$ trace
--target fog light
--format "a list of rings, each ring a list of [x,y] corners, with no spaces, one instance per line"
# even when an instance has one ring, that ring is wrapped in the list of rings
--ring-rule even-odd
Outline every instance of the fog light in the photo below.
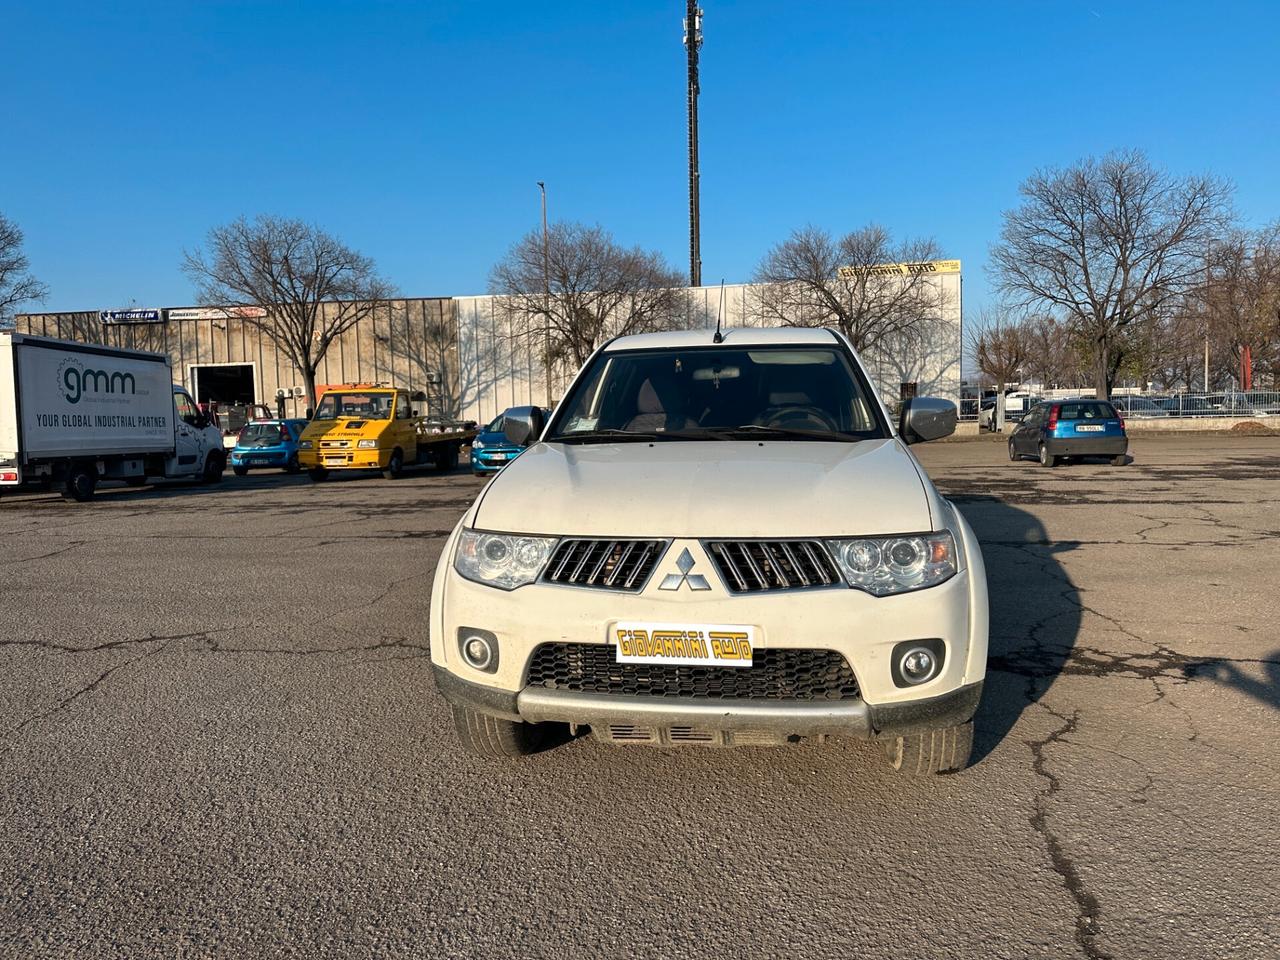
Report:
[[[496,672],[498,664],[498,646],[496,637],[493,633],[475,628],[464,627],[459,629],[457,637],[459,649],[463,659],[469,666],[481,671],[491,673]]]
[[[487,641],[481,637],[473,636],[465,641],[463,650],[465,657],[470,664],[478,669],[485,669],[492,660],[492,649]]]
[[[926,650],[917,648],[910,650],[901,660],[901,671],[904,678],[912,683],[920,683],[929,679],[935,673],[935,664],[933,656]]]
[[[941,639],[924,639],[896,644],[891,655],[892,674],[895,685],[901,687],[915,686],[935,679],[941,672],[945,658],[945,647]]]

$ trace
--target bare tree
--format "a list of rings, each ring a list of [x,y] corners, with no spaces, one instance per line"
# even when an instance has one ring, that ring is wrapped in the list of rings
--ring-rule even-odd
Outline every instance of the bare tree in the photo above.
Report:
[[[185,254],[184,270],[196,286],[200,302],[234,311],[241,307],[265,307],[265,317],[248,310],[236,311],[244,322],[259,329],[297,367],[304,379],[309,403],[314,403],[317,369],[332,343],[383,304],[394,292],[390,283],[378,276],[373,262],[317,227],[295,219],[261,216],[250,222],[243,218],[209,230],[207,249]]]
[[[968,349],[978,370],[994,384],[996,392],[995,426],[1002,430],[1004,426],[1005,406],[1004,397],[1006,386],[1019,383],[1023,378],[1024,370],[1031,355],[1031,337],[1027,320],[1019,317],[1006,305],[997,305],[981,310],[975,324],[970,327]]]
[[[1154,323],[1155,361],[1155,372],[1151,379],[1156,380],[1166,389],[1191,391],[1202,387],[1203,346],[1206,335],[1205,308],[1198,294],[1184,297],[1170,304],[1168,311]]]
[[[0,330],[12,327],[15,306],[27,301],[42,301],[47,294],[47,287],[28,273],[28,261],[22,250],[23,234],[15,223],[0,213]]]
[[[885,341],[903,342],[919,336],[923,325],[943,312],[942,292],[929,273],[889,271],[886,267],[893,264],[929,262],[941,257],[937,243],[930,238],[894,242],[889,232],[879,225],[870,225],[837,238],[813,225],[794,231],[788,239],[769,250],[757,268],[753,280],[759,285],[759,310],[765,318],[791,326],[838,326],[859,351],[873,349]]]
[[[682,325],[688,311],[681,277],[658,252],[619,246],[603,228],[575,223],[555,223],[549,228],[547,266],[545,274],[542,232],[536,229],[520,239],[491,271],[490,292],[503,296],[506,308],[517,321],[522,336],[533,337],[536,351],[541,355],[544,336],[551,340],[552,360],[566,358],[579,366],[601,342],[613,336],[670,329]]]
[[[1210,240],[1227,223],[1229,188],[1223,182],[1207,176],[1176,178],[1152,166],[1141,152],[1118,152],[1099,160],[1087,159],[1071,167],[1037,172],[1021,185],[1022,205],[1004,213],[1000,240],[992,249],[992,271],[1000,290],[1018,304],[1061,310],[1089,345],[1098,397],[1106,398],[1123,357],[1125,328],[1157,314],[1199,282],[1203,253]]]
[[[1231,377],[1240,374],[1245,358],[1275,377],[1280,359],[1280,222],[1258,232],[1234,231],[1209,249],[1203,297],[1208,311],[1208,327],[1216,345],[1215,352]]]
[[[1052,386],[1063,385],[1075,385],[1080,381],[1081,367],[1076,341],[1066,323],[1054,315],[1046,313],[1032,313],[1022,321],[1027,353],[1024,369],[1029,380]]]

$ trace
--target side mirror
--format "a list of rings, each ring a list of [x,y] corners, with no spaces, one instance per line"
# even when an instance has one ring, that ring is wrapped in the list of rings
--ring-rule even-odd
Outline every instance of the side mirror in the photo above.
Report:
[[[504,414],[504,434],[507,440],[517,446],[526,447],[537,441],[544,428],[544,417],[540,408],[531,406],[512,408]]]
[[[899,434],[904,443],[911,444],[936,440],[955,433],[958,415],[956,406],[948,400],[931,397],[917,397],[909,400],[902,407],[899,424]]]

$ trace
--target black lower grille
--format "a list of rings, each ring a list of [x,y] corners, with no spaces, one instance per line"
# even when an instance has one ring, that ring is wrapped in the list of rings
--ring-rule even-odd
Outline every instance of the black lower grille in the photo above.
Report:
[[[552,643],[538,646],[531,660],[527,684],[548,689],[633,696],[702,698],[716,700],[852,700],[860,698],[859,686],[848,663],[838,652],[828,650],[775,648],[754,650],[753,666],[746,668],[617,663],[613,645]]]

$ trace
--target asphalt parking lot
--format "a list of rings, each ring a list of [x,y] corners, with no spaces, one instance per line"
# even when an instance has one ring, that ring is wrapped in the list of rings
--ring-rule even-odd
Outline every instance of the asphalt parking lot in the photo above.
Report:
[[[854,741],[770,749],[656,751],[577,741],[517,763],[487,762],[462,755],[429,674],[425,631],[430,579],[444,537],[483,483],[464,472],[326,483],[256,474],[217,486],[107,491],[87,506],[36,495],[0,499],[0,955],[5,957],[388,956],[453,957],[1274,957],[1280,938],[1280,750],[1276,750],[1280,701],[1280,438],[1136,438],[1131,466],[1009,464],[1001,442],[978,440],[919,447],[921,459],[982,538],[992,598],[992,656],[973,768],[924,782],[894,775],[872,746]]]

